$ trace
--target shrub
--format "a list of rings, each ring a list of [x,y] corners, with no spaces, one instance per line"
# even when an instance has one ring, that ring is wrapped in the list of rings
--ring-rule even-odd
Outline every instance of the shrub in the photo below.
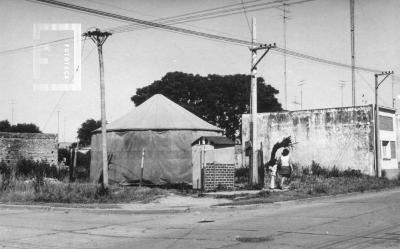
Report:
[[[340,175],[342,176],[349,177],[358,177],[358,178],[363,176],[363,173],[362,175],[361,170],[349,169],[344,170]]]
[[[17,162],[15,176],[23,179],[34,178],[37,184],[42,184],[44,178],[47,177],[51,178],[55,178],[59,180],[63,180],[68,174],[68,169],[65,168],[59,169],[55,165],[51,165],[46,161],[37,161],[22,159]]]
[[[311,173],[316,176],[327,176],[328,171],[327,170],[327,169],[320,166],[320,164],[314,161],[312,161],[311,168]]]
[[[248,181],[249,172],[249,168],[247,167],[243,167],[235,169],[235,181],[238,183],[247,183]]]
[[[313,189],[316,193],[328,193],[329,189],[329,188],[326,184],[320,183],[318,184],[316,184]]]
[[[382,178],[386,178],[387,174],[386,170],[382,170],[381,172],[381,176]]]
[[[0,165],[1,183],[1,189],[6,189],[9,185],[11,180],[12,174],[12,167],[5,162],[6,161],[2,161],[4,160],[0,161]]]
[[[310,168],[309,167],[306,167],[302,168],[302,171],[303,175],[309,175],[310,173]]]
[[[335,166],[331,169],[330,170],[326,170],[328,171],[327,173],[327,177],[338,177],[340,176],[340,172],[338,168]]]

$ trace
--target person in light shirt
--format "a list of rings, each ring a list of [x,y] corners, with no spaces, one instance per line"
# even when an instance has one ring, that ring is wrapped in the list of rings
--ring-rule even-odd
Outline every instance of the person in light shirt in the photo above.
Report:
[[[293,170],[292,161],[291,163],[290,153],[288,148],[285,148],[282,153],[279,159],[278,160],[278,172],[281,178],[280,180],[280,184],[279,188],[282,189],[284,186],[285,181],[290,179],[291,173]]]

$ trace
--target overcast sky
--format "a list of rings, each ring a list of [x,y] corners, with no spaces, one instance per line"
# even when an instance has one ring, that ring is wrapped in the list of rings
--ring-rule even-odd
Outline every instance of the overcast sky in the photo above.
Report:
[[[57,133],[57,110],[60,110],[60,141],[74,141],[78,126],[88,118],[100,119],[98,56],[94,44],[89,40],[84,43],[82,54],[82,90],[73,92],[33,91],[33,54],[31,49],[1,54],[1,51],[33,45],[33,25],[40,23],[81,23],[83,32],[92,27],[104,29],[128,24],[122,22],[21,0],[0,0],[0,21],[2,25],[2,34],[0,40],[0,120],[11,119],[11,101],[14,101],[14,123],[33,122],[45,132]],[[168,72],[175,71],[204,75],[211,74],[248,74],[250,67],[250,52],[246,47],[153,29],[144,29],[112,35],[104,44],[107,120],[112,121],[134,108],[130,98],[138,88],[148,85]],[[350,31],[349,0],[317,0],[290,6],[290,18],[287,23],[287,48],[310,55],[340,62],[350,64]],[[356,64],[363,67],[400,72],[400,33],[399,0],[356,0],[356,37]],[[300,101],[300,88],[297,83],[304,79],[303,94],[303,109],[334,107],[341,106],[340,80],[346,81],[344,92],[344,106],[351,106],[351,73],[349,69],[332,66],[287,56],[288,110],[300,109],[293,101]],[[113,1],[99,0],[79,0],[71,3],[142,19],[149,20],[232,4],[240,3],[240,0],[145,0],[117,0]],[[183,24],[178,26],[199,31],[250,40],[250,33],[244,12],[240,14]],[[269,43],[276,42],[278,46],[283,47],[282,11],[275,8],[246,13],[248,18],[257,17],[257,41]],[[268,54],[258,68],[258,75],[280,91],[278,98],[283,104],[283,54],[273,53]],[[373,100],[373,73],[359,71],[356,75],[356,103],[361,104],[363,100],[370,104]],[[381,104],[391,106],[392,84],[390,79],[380,87]],[[44,69],[43,75],[53,80],[59,77],[56,73],[60,64],[49,63]],[[49,41],[66,37],[66,33],[58,32],[43,35],[40,41]],[[394,95],[400,94],[399,83],[395,82]],[[62,44],[51,48],[55,54],[62,48]],[[264,3],[272,0],[259,0]]]

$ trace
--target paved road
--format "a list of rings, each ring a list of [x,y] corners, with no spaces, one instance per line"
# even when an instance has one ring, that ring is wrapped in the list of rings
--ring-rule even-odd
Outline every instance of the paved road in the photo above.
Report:
[[[312,201],[292,202],[235,208],[214,209],[175,214],[137,214],[131,215],[31,210],[0,210],[0,248],[150,248],[287,248],[400,248],[400,189],[391,191],[353,195],[344,197],[320,199]]]

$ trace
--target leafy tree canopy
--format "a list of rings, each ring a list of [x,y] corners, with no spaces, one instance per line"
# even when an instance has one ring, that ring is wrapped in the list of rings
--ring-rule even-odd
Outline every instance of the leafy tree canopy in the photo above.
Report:
[[[223,76],[219,75],[212,75],[204,76],[189,74],[181,72],[169,72],[160,80],[155,81],[151,84],[145,87],[137,89],[136,94],[130,98],[137,107],[142,103],[155,94],[162,94],[208,122],[217,126],[225,130],[225,135],[232,139],[240,138],[241,115],[249,112],[250,90],[250,76],[242,74],[230,75]],[[278,101],[275,96],[280,91],[265,83],[264,78],[257,78],[258,99],[257,103],[258,107],[258,112],[269,112],[282,110],[281,105]]]
[[[25,133],[41,133],[39,127],[32,123],[21,123],[14,125],[10,125],[9,121],[7,120],[2,120],[4,121],[0,121],[0,132],[6,132]]]
[[[82,123],[80,128],[78,130],[78,137],[80,145],[86,146],[90,145],[91,141],[91,136],[93,131],[101,127],[101,121],[97,121],[93,119],[89,119]]]

